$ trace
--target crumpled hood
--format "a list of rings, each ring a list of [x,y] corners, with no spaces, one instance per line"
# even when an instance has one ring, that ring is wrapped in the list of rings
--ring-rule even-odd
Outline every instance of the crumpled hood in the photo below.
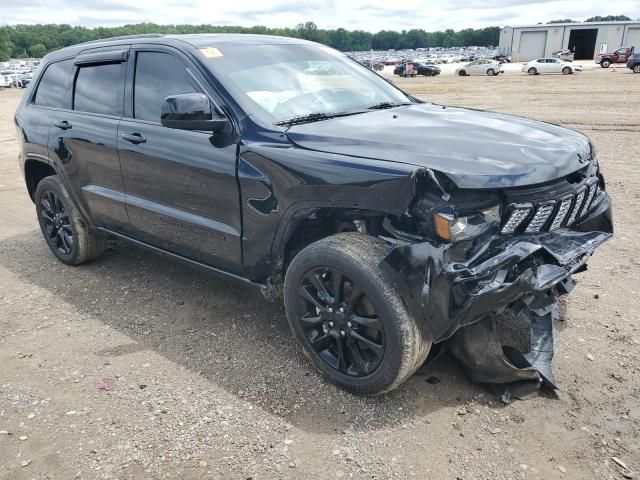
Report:
[[[487,188],[523,186],[546,182],[572,173],[584,166],[590,157],[590,148],[587,136],[555,125],[502,114],[427,104],[416,104],[392,109],[376,111],[317,122],[293,126],[287,132],[288,138],[300,147],[318,151],[404,163],[436,170],[445,174],[461,188]]]

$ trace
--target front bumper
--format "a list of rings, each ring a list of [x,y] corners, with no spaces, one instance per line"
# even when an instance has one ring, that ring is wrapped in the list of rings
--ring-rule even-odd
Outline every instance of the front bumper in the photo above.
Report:
[[[382,267],[394,280],[395,285],[412,315],[419,321],[425,337],[436,343],[449,339],[461,328],[480,321],[489,314],[500,312],[518,300],[549,293],[556,295],[568,293],[573,286],[572,273],[582,269],[597,247],[613,235],[611,203],[607,194],[603,192],[594,203],[592,211],[571,228],[537,234],[509,235],[496,235],[489,240],[472,246],[466,251],[464,260],[459,259],[459,252],[454,245],[428,242],[411,244],[403,243],[395,247],[382,262]]]

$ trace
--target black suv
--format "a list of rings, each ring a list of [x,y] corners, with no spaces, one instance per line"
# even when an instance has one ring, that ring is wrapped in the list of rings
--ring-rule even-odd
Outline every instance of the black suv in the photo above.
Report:
[[[640,73],[640,52],[637,52],[630,56],[627,62],[627,67],[633,71],[635,73]]]
[[[377,393],[396,388],[424,362],[433,347],[447,342],[468,367],[481,363],[473,378],[500,383],[521,379],[551,380],[549,349],[525,348],[524,359],[510,356],[510,372],[505,374],[502,349],[489,355],[476,329],[495,311],[527,312],[533,346],[550,339],[548,319],[558,296],[571,290],[571,274],[581,270],[597,246],[612,235],[610,202],[592,145],[584,135],[550,124],[510,116],[425,103],[400,90],[375,73],[331,48],[298,39],[250,35],[147,35],[84,43],[45,56],[15,115],[23,174],[45,239],[53,253],[66,265],[79,265],[103,254],[109,237],[116,237],[198,267],[260,288],[270,299],[283,294],[289,325],[315,366],[331,380],[352,392]]]

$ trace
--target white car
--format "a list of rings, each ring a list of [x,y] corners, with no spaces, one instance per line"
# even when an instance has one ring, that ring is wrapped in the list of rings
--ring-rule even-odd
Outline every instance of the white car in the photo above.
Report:
[[[571,62],[566,62],[556,58],[540,58],[523,64],[522,68],[522,72],[528,73],[530,75],[535,75],[551,73],[561,73],[565,75],[572,74],[578,71],[582,71],[582,66]]]
[[[10,77],[0,74],[0,88],[6,88],[10,87],[11,83]]]
[[[477,60],[469,63],[456,69],[455,74],[460,76],[479,75],[485,75],[494,76],[504,72],[502,65],[498,62],[493,60]]]

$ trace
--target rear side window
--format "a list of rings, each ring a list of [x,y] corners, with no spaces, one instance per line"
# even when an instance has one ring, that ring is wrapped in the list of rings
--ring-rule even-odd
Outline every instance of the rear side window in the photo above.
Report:
[[[65,108],[65,96],[66,88],[73,66],[73,60],[67,60],[50,64],[46,69],[38,86],[33,102],[35,105],[58,108]]]
[[[123,81],[123,68],[121,63],[97,64],[96,65],[82,66],[78,69],[75,82],[73,109],[78,111],[119,116],[122,114],[122,105],[119,94],[121,85]]]
[[[137,52],[134,86],[134,118],[156,122],[160,122],[161,108],[163,101],[167,96],[185,93],[197,93],[197,91],[188,80],[185,65],[181,60],[170,54],[158,52]]]

